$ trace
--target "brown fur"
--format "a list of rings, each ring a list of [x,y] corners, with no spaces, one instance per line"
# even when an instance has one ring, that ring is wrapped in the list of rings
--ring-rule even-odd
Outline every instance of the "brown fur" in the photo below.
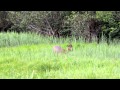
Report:
[[[73,49],[72,44],[68,44],[70,45],[67,45],[67,49],[68,51],[72,51]]]
[[[54,52],[57,53],[62,53],[64,50],[59,46],[54,46],[53,49]]]
[[[66,50],[59,46],[54,46],[53,48],[53,52],[56,53],[67,53],[68,51],[72,51],[73,49],[71,44],[67,45],[67,50]]]

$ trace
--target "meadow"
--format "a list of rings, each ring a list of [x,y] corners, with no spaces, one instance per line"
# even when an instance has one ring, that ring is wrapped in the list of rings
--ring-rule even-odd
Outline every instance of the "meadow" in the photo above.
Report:
[[[99,44],[95,42],[91,43],[86,43],[84,42],[80,39],[76,41],[74,38],[69,39],[69,38],[64,39],[64,38],[60,39],[49,37],[38,36],[38,35],[31,33],[22,33],[18,34],[13,32],[9,33],[0,33],[0,78],[3,79],[113,79],[120,78],[120,52],[119,47],[120,49],[120,44],[118,43],[113,43],[109,45],[107,45],[104,41]],[[58,45],[65,49],[66,47],[70,42],[72,43],[73,47],[73,51],[67,53],[57,54],[53,53],[52,47],[56,45]]]

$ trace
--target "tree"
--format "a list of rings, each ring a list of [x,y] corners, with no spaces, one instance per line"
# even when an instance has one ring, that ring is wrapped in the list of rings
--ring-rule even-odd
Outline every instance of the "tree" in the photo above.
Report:
[[[12,27],[11,26],[15,25],[10,21],[7,19],[9,19],[8,14],[8,12],[6,11],[0,11],[0,31],[5,31],[6,33],[8,29]]]

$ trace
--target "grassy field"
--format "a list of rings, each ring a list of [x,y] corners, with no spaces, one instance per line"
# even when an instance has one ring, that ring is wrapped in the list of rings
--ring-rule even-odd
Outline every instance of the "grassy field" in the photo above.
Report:
[[[59,45],[63,47],[64,48],[66,48],[66,46],[70,40],[68,39],[61,39],[61,40],[50,38],[43,38],[42,36],[38,36],[34,34],[27,34],[23,33],[19,34],[13,33],[0,33],[0,42],[1,40],[0,47],[0,78],[11,79],[62,79],[103,79],[120,78],[120,52],[119,47],[120,49],[120,44],[112,44],[108,46],[107,44],[103,42],[99,44],[93,43],[85,43],[80,40],[76,41],[74,39],[70,39],[73,45],[73,51],[70,52],[65,54],[59,54],[57,55],[53,53],[52,48],[55,45]]]

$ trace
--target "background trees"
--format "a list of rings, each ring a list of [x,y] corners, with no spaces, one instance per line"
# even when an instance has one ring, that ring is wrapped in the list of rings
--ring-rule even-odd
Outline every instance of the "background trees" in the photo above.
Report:
[[[19,33],[22,32],[35,32],[35,33],[49,36],[58,37],[68,37],[73,36],[77,38],[75,39],[82,38],[85,40],[90,42],[94,40],[100,41],[101,35],[103,35],[109,44],[109,40],[115,41],[113,40],[119,40],[120,36],[120,11],[0,11],[0,31],[6,31],[4,32],[10,31],[14,31]]]

